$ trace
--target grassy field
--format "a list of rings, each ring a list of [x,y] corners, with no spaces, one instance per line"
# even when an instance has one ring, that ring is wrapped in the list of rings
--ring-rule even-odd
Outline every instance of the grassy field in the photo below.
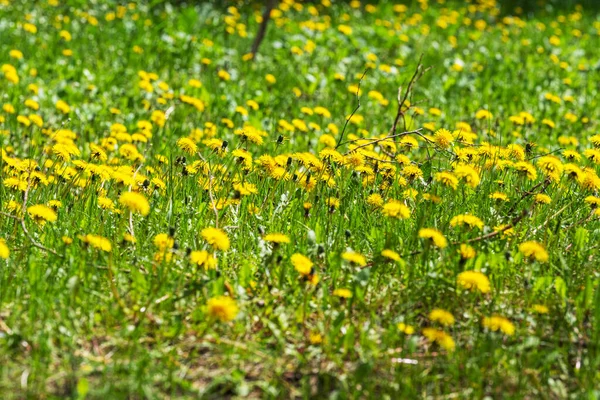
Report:
[[[243,2],[195,4],[0,0],[0,398],[43,398],[392,398],[600,398],[599,176],[600,152],[600,18],[594,10],[564,2],[544,2],[534,10],[502,7],[493,0],[463,1],[421,0],[408,4],[282,0],[272,12],[266,35],[256,55],[249,52],[263,16],[262,6]]]

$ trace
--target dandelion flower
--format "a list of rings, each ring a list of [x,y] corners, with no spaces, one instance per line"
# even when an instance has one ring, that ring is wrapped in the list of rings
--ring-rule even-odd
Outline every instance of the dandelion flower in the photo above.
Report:
[[[485,317],[483,320],[483,326],[488,329],[492,331],[500,331],[508,336],[512,336],[515,331],[515,327],[513,323],[506,318],[501,316],[494,316],[490,317]]]
[[[538,304],[534,304],[532,307],[532,311],[538,314],[547,314],[549,313],[549,309],[547,306]]]
[[[226,233],[222,230],[218,228],[209,227],[202,230],[201,234],[208,244],[212,246],[215,250],[219,250],[226,251],[230,248],[230,241]]]
[[[365,257],[361,254],[354,252],[344,252],[342,255],[342,259],[343,259],[355,265],[362,267],[366,266],[367,262]]]
[[[455,323],[455,319],[453,315],[449,312],[445,310],[437,308],[433,310],[432,310],[429,315],[429,319],[434,322],[439,322],[441,325],[446,326],[450,326],[454,324]]]
[[[239,309],[235,301],[231,298],[227,296],[218,296],[208,300],[206,309],[207,313],[210,317],[215,318],[223,322],[232,321],[238,315]]]
[[[195,142],[189,138],[185,137],[181,138],[177,141],[177,145],[180,149],[189,154],[192,155],[196,153],[198,148]]]
[[[480,229],[483,229],[484,224],[482,220],[475,216],[467,214],[462,215],[454,216],[450,222],[450,226],[454,227],[459,226],[467,226],[470,228],[476,227]]]
[[[200,251],[192,251],[190,254],[190,263],[194,264],[204,268],[206,270],[211,270],[216,269],[217,261],[213,254],[210,253],[205,250]]]
[[[352,298],[352,293],[349,289],[343,288],[338,288],[333,291],[333,295],[338,297],[348,299],[348,298]]]
[[[418,235],[421,238],[425,239],[429,239],[436,247],[440,248],[444,248],[448,245],[447,240],[441,232],[435,229],[431,228],[423,228],[419,230]]]
[[[264,241],[276,244],[284,244],[290,243],[290,239],[287,235],[279,233],[271,233],[264,236]]]
[[[119,203],[125,207],[126,207],[132,212],[140,214],[143,216],[147,216],[150,211],[150,206],[148,201],[142,194],[134,192],[125,192],[121,194],[119,199]]]
[[[433,138],[434,143],[440,147],[440,148],[445,149],[450,146],[450,144],[454,141],[454,137],[453,137],[451,132],[447,130],[442,128],[442,129],[437,130],[434,135]]]
[[[484,294],[489,293],[491,289],[490,286],[490,282],[486,275],[480,272],[476,271],[463,271],[458,275],[457,280],[458,285],[465,289],[473,291],[477,290]]]
[[[301,275],[307,276],[311,274],[313,263],[309,258],[299,253],[296,253],[291,256],[291,262],[297,272],[298,271]]]
[[[399,323],[398,322],[397,327],[398,330],[406,335],[410,335],[414,334],[415,330],[413,326],[408,325],[404,323]]]
[[[436,343],[440,346],[448,351],[455,351],[455,343],[451,336],[444,331],[433,328],[424,328],[422,332],[425,337],[432,343]]]
[[[94,248],[107,252],[111,252],[112,248],[111,242],[108,239],[98,235],[88,234],[83,236],[81,235],[78,236],[80,240],[81,240],[86,244]]]
[[[392,218],[401,219],[406,219],[410,218],[410,209],[404,204],[397,200],[392,200],[387,203],[383,205],[383,207],[381,211],[384,216]]]
[[[528,241],[519,245],[519,251],[525,256],[530,259],[534,259],[540,262],[548,262],[549,256],[546,250],[543,245],[537,242],[533,241]]]
[[[10,252],[5,240],[2,238],[0,238],[0,258],[5,259],[7,259],[9,256]]]
[[[36,205],[28,207],[27,211],[31,218],[37,223],[41,225],[45,224],[45,222],[54,222],[57,220],[57,216],[56,212],[49,207],[39,204],[41,205]]]
[[[381,253],[381,254],[383,257],[393,261],[400,261],[401,259],[400,255],[396,252],[392,250],[388,249],[384,249]]]

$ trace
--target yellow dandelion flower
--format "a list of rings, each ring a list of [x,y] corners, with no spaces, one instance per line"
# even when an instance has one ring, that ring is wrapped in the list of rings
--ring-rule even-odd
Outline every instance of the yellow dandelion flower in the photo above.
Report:
[[[8,259],[10,252],[5,240],[6,239],[0,238],[0,258],[4,259]]]
[[[423,228],[419,230],[418,235],[421,238],[430,240],[435,246],[439,248],[443,248],[447,247],[447,240],[441,232],[435,229],[431,228]]]
[[[484,294],[491,292],[490,282],[486,275],[480,272],[476,271],[463,271],[458,275],[457,280],[458,285],[465,289],[473,291],[477,290]]]
[[[108,239],[98,235],[90,234],[85,235],[79,235],[78,238],[83,242],[88,245],[99,250],[107,252],[111,252],[112,248],[111,242]]]
[[[415,330],[413,326],[408,325],[404,323],[399,323],[398,322],[397,327],[398,330],[406,335],[410,335],[414,334]]]
[[[222,322],[228,322],[234,320],[238,313],[239,313],[239,309],[235,300],[227,296],[220,296],[209,299],[207,303],[206,310],[207,314],[212,318],[218,319]]]
[[[384,216],[392,218],[403,219],[407,219],[411,216],[410,209],[406,205],[401,202],[397,200],[392,200],[383,205],[381,212]]]
[[[515,332],[515,327],[513,323],[506,318],[501,316],[493,316],[491,317],[485,317],[482,323],[484,327],[492,331],[500,331],[508,336],[512,336]]]
[[[266,235],[265,235],[263,239],[264,241],[276,244],[288,244],[290,243],[290,239],[287,235],[279,233],[270,233]]]
[[[214,255],[205,250],[200,251],[192,251],[189,257],[191,263],[204,268],[206,270],[211,270],[216,269],[217,261]]]
[[[455,318],[451,313],[447,311],[442,309],[436,308],[431,311],[429,315],[429,319],[433,322],[438,322],[444,326],[452,326],[455,322]]]
[[[546,250],[543,245],[537,242],[533,241],[527,241],[519,245],[519,251],[526,257],[530,259],[534,259],[540,262],[548,262],[549,256]]]
[[[362,267],[366,266],[367,264],[366,258],[362,254],[354,252],[344,252],[342,255],[342,259],[346,260],[352,264]]]
[[[450,227],[465,226],[465,225],[471,228],[477,227],[475,228],[483,229],[484,225],[483,221],[477,217],[469,214],[465,214],[463,215],[459,215],[452,218],[450,222]]]
[[[338,288],[333,291],[333,295],[337,297],[348,299],[348,298],[352,298],[353,294],[352,293],[349,289],[343,288]]]
[[[119,199],[119,203],[125,207],[126,207],[132,212],[140,214],[144,216],[148,215],[150,211],[150,205],[148,201],[142,194],[134,192],[125,192],[121,194]]]
[[[51,208],[44,205],[39,204],[37,205],[31,206],[26,209],[31,218],[38,224],[42,225],[46,222],[55,222],[57,219],[57,215],[55,211]]]
[[[230,241],[226,233],[222,230],[218,228],[209,227],[202,230],[201,233],[202,236],[208,244],[212,246],[215,250],[219,250],[226,251],[230,248]]]
[[[532,311],[538,314],[547,314],[549,313],[549,309],[547,306],[538,304],[534,304],[532,307]]]
[[[311,274],[313,263],[309,258],[299,253],[296,253],[291,256],[291,262],[297,272],[298,271],[301,275],[307,276]]]
[[[450,352],[455,350],[455,343],[452,337],[444,331],[433,328],[424,328],[422,332],[425,337],[432,343],[437,343],[441,347],[445,349]]]
[[[185,137],[184,138],[180,138],[177,142],[177,146],[182,150],[187,153],[191,155],[196,154],[198,148],[196,144],[192,139]]]
[[[388,249],[384,249],[381,253],[382,256],[390,260],[396,261],[400,261],[401,259],[400,255],[396,252],[392,250]]]

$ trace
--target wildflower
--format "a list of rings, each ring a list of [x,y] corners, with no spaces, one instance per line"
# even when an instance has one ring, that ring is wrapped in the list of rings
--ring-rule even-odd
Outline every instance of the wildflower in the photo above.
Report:
[[[71,109],[69,105],[66,102],[62,100],[58,100],[56,103],[56,108],[64,114],[68,114],[69,113]]]
[[[21,59],[23,58],[23,54],[21,51],[13,49],[9,51],[9,56],[16,59]]]
[[[392,250],[388,249],[384,249],[381,253],[382,256],[390,260],[396,261],[400,261],[401,259],[400,255],[396,252]]]
[[[455,190],[456,190],[459,181],[458,179],[453,173],[449,172],[439,172],[434,175],[434,181],[435,181],[439,182],[448,187],[450,187]]]
[[[333,295],[345,299],[352,298],[352,293],[349,289],[343,288],[338,288],[333,291]]]
[[[408,325],[404,323],[399,323],[398,322],[397,327],[398,330],[406,335],[410,335],[414,334],[415,330],[413,326]]]
[[[443,234],[439,231],[435,229],[431,228],[423,228],[419,230],[418,235],[421,238],[425,239],[429,239],[436,247],[441,248],[445,248],[447,245],[447,241]]]
[[[464,243],[460,245],[459,252],[463,260],[471,259],[475,257],[476,256],[476,252],[474,248]]]
[[[347,36],[351,35],[353,30],[352,29],[350,26],[341,24],[338,27],[338,31],[339,31],[345,35]]]
[[[477,187],[480,182],[480,177],[478,172],[472,167],[468,165],[459,165],[454,168],[454,173],[458,178],[463,180],[469,186],[473,188]]]
[[[543,171],[544,175],[548,177],[555,182],[559,181],[563,171],[563,165],[557,157],[551,156],[544,156],[539,158],[537,162],[537,166]]]
[[[198,149],[198,148],[195,142],[189,138],[185,137],[181,138],[177,141],[177,145],[180,149],[189,154],[192,155],[196,153]]]
[[[367,204],[368,204],[375,207],[380,207],[383,205],[384,201],[381,195],[377,193],[372,193],[374,194],[369,195],[366,200]]]
[[[26,209],[31,218],[37,223],[43,226],[47,222],[55,222],[57,219],[57,215],[55,211],[48,207],[42,204],[31,206]]]
[[[205,250],[200,251],[192,251],[189,257],[191,263],[202,267],[206,270],[211,270],[216,269],[217,261],[214,255]]]
[[[218,228],[209,227],[202,230],[201,234],[204,239],[210,245],[216,250],[227,251],[230,247],[230,241],[226,233],[222,230]]]
[[[228,322],[234,320],[238,313],[239,309],[235,301],[231,298],[227,296],[218,296],[208,300],[206,309],[207,313],[210,317],[215,318],[223,322]]]
[[[272,85],[276,83],[277,80],[276,80],[275,76],[271,74],[267,74],[265,77],[266,80],[268,84]]]
[[[591,206],[593,208],[600,206],[600,198],[595,196],[587,196],[584,200],[584,202]]]
[[[433,140],[440,148],[445,149],[454,141],[454,137],[453,137],[451,132],[443,128],[436,131],[433,137]]]
[[[229,81],[231,77],[231,76],[228,72],[223,70],[219,70],[218,72],[218,76],[221,80],[225,81]]]
[[[340,207],[340,200],[337,198],[333,197],[329,197],[326,201],[327,206],[331,209],[329,210],[332,211]]]
[[[429,315],[429,319],[434,322],[439,322],[441,325],[446,326],[450,326],[454,324],[455,323],[455,319],[453,315],[449,312],[442,309],[437,308],[433,310],[432,310]]]
[[[490,199],[498,201],[503,201],[505,202],[509,200],[507,195],[505,193],[499,192],[495,192],[489,195],[489,197]]]
[[[153,243],[159,250],[164,251],[168,249],[171,249],[174,245],[174,239],[169,235],[165,233],[160,233],[155,236],[153,240]]]
[[[420,178],[424,175],[423,174],[422,170],[418,167],[414,165],[408,165],[402,169],[401,174],[402,175],[412,181],[413,180]]]
[[[323,342],[323,338],[322,335],[317,332],[311,332],[309,336],[309,340],[311,344],[316,345],[320,344]]]
[[[422,332],[425,337],[432,343],[436,343],[440,346],[448,351],[455,351],[455,343],[451,336],[443,331],[433,328],[424,328]]]
[[[532,311],[538,314],[547,314],[549,313],[549,309],[547,306],[538,304],[534,304],[532,307]]]
[[[23,180],[19,178],[12,177],[4,179],[3,185],[7,187],[14,190],[18,190],[23,192],[27,190],[28,183],[24,180]]]
[[[198,88],[202,87],[202,82],[196,79],[191,79],[188,81],[188,85],[194,88]]]
[[[587,159],[591,161],[595,164],[600,164],[600,150],[592,149],[586,149],[583,154]]]
[[[18,122],[26,127],[29,127],[31,124],[31,122],[29,118],[25,116],[21,115],[20,115],[18,116],[17,117],[17,122]]]
[[[342,253],[342,259],[346,260],[352,264],[357,266],[364,267],[368,264],[367,263],[366,259],[362,254],[350,251],[351,252],[346,252]]]
[[[514,168],[520,175],[524,175],[525,176],[530,180],[535,180],[537,177],[537,171],[536,173],[534,166],[529,163],[525,161],[521,161],[514,164]]]
[[[536,260],[540,262],[548,262],[549,256],[544,246],[537,242],[533,241],[528,241],[519,245],[519,250],[525,257]]]
[[[551,200],[550,196],[543,194],[539,193],[541,194],[536,194],[536,196],[534,198],[535,203],[538,204],[550,204]]]
[[[450,226],[454,227],[467,225],[470,229],[476,227],[483,230],[484,225],[483,221],[477,217],[469,214],[465,214],[463,215],[454,216],[450,222]]]
[[[98,235],[90,234],[84,235],[86,236],[78,235],[79,239],[86,244],[92,247],[105,252],[111,252],[112,248],[111,242],[108,239]]]
[[[476,119],[492,119],[493,117],[493,116],[488,110],[480,109],[482,110],[478,110],[475,115]]]
[[[121,194],[119,199],[119,203],[127,208],[131,211],[145,216],[150,212],[150,206],[148,201],[142,194],[134,192],[125,192]]]
[[[4,259],[8,259],[10,252],[5,240],[6,239],[0,238],[0,258]]]
[[[387,217],[399,219],[406,219],[410,218],[410,209],[404,204],[397,200],[392,200],[387,203],[383,205],[382,214]]]
[[[290,243],[290,239],[287,235],[279,233],[271,233],[264,236],[263,240],[267,242],[273,243],[277,245],[282,244],[288,244]]]
[[[490,317],[485,317],[483,320],[483,326],[493,331],[499,331],[503,332],[506,336],[512,336],[515,331],[515,327],[513,323],[506,318],[501,316],[494,316]]]
[[[297,272],[304,276],[310,275],[312,270],[313,264],[311,260],[307,257],[298,253],[296,253],[291,256],[291,262]]]
[[[473,291],[476,289],[477,290],[484,294],[489,293],[491,289],[489,280],[486,275],[480,272],[476,271],[463,271],[458,275],[457,280],[458,285],[465,289]]]

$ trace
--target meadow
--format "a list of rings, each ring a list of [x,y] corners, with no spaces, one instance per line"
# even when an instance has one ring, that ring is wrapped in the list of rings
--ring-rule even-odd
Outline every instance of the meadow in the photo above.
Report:
[[[4,399],[41,398],[106,399],[227,398],[600,398],[600,272],[599,268],[600,208],[600,15],[588,4],[543,0],[534,8],[507,7],[493,0],[386,2],[280,0],[271,12],[265,36],[256,54],[250,50],[264,15],[263,2],[132,2],[57,0],[0,0],[0,397]]]

